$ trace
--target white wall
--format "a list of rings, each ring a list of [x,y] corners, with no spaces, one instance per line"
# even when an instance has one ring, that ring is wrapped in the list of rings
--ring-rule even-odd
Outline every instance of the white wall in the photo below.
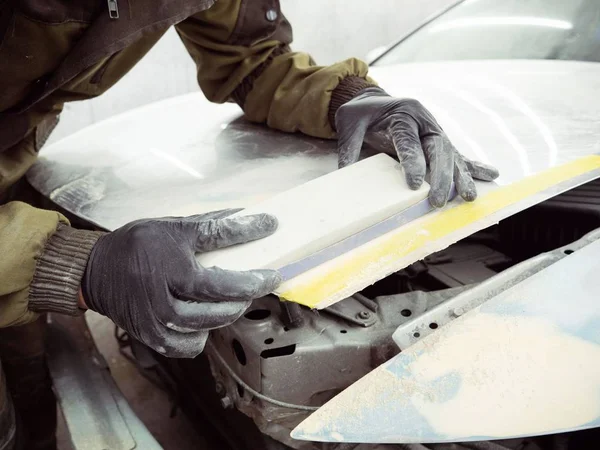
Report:
[[[363,58],[373,48],[391,43],[410,31],[430,15],[455,2],[455,0],[281,0],[282,10],[294,27],[294,49],[309,51],[319,64],[327,64],[353,56]]]
[[[410,30],[428,16],[456,0],[281,0],[282,10],[294,27],[294,49],[310,52],[319,64],[327,64],[353,56],[364,58],[371,49],[394,41]],[[195,67],[174,30],[170,30],[139,64],[109,91],[102,96],[94,99],[65,105],[60,124],[49,140],[54,141],[95,122],[138,106],[166,98],[198,90],[195,78]]]

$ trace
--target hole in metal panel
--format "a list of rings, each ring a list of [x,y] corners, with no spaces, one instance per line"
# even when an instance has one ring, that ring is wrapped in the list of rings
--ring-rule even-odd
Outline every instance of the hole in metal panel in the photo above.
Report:
[[[347,330],[343,329],[339,331],[341,332],[339,333],[346,334],[347,332]]]
[[[420,337],[420,333],[418,332],[416,332],[412,335],[416,338],[419,338]]]
[[[569,255],[575,252],[573,251],[575,250],[570,249],[566,249],[565,251],[564,249],[564,254]]]
[[[267,319],[271,314],[271,311],[266,309],[255,309],[248,312],[244,315],[244,317],[250,320],[255,320],[255,321]]]
[[[242,345],[237,339],[233,339],[232,343],[232,347],[237,360],[240,364],[245,366],[247,362],[247,360],[245,352]]]
[[[268,338],[264,340],[264,343],[267,344],[271,344],[275,341],[274,340],[273,338]]]
[[[296,344],[270,349],[262,351],[260,355],[262,358],[267,359],[271,358],[291,355],[295,352]]]
[[[410,317],[412,315],[412,311],[408,309],[404,309],[401,311],[401,315],[405,317]]]
[[[429,328],[432,329],[436,329],[438,328],[438,324],[434,322],[433,322],[429,324]]]

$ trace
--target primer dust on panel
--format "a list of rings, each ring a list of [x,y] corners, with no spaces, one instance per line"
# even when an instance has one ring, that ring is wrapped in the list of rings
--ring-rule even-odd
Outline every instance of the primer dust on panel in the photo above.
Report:
[[[506,291],[418,342],[344,391],[299,425],[293,433],[296,439],[374,443],[443,442],[493,439],[539,435],[600,426],[600,282],[600,241],[595,241]]]

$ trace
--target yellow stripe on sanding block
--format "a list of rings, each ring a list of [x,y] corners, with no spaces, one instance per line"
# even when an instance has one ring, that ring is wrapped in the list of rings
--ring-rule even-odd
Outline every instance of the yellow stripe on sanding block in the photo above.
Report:
[[[282,299],[295,302],[313,308],[318,306],[328,299],[345,290],[358,278],[371,271],[376,274],[384,274],[389,266],[388,274],[401,269],[395,267],[399,259],[407,257],[413,252],[446,236],[502,210],[531,196],[542,192],[556,185],[600,168],[600,156],[589,156],[561,165],[492,191],[470,203],[464,202],[448,209],[426,215],[398,229],[379,237],[347,254],[343,255],[289,281],[278,294]],[[362,289],[376,280],[372,281],[356,290]]]

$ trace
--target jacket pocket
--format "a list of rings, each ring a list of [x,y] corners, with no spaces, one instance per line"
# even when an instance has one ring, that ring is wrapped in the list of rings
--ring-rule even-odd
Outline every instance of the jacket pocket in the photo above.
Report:
[[[0,47],[0,112],[5,112],[15,107],[26,98],[41,89],[49,76],[53,73],[86,30],[89,25],[79,22],[71,22],[58,25],[47,24],[32,19],[20,13],[17,7],[9,11],[8,22]]]
[[[250,46],[265,40],[278,40],[289,45],[292,41],[292,30],[289,23],[282,13],[279,0],[241,0],[240,9],[235,28],[230,38],[229,43],[236,45]]]
[[[32,20],[49,24],[59,24],[69,22],[74,22],[91,23],[97,15],[102,9],[107,8],[107,0],[18,0],[16,2],[19,12]]]

